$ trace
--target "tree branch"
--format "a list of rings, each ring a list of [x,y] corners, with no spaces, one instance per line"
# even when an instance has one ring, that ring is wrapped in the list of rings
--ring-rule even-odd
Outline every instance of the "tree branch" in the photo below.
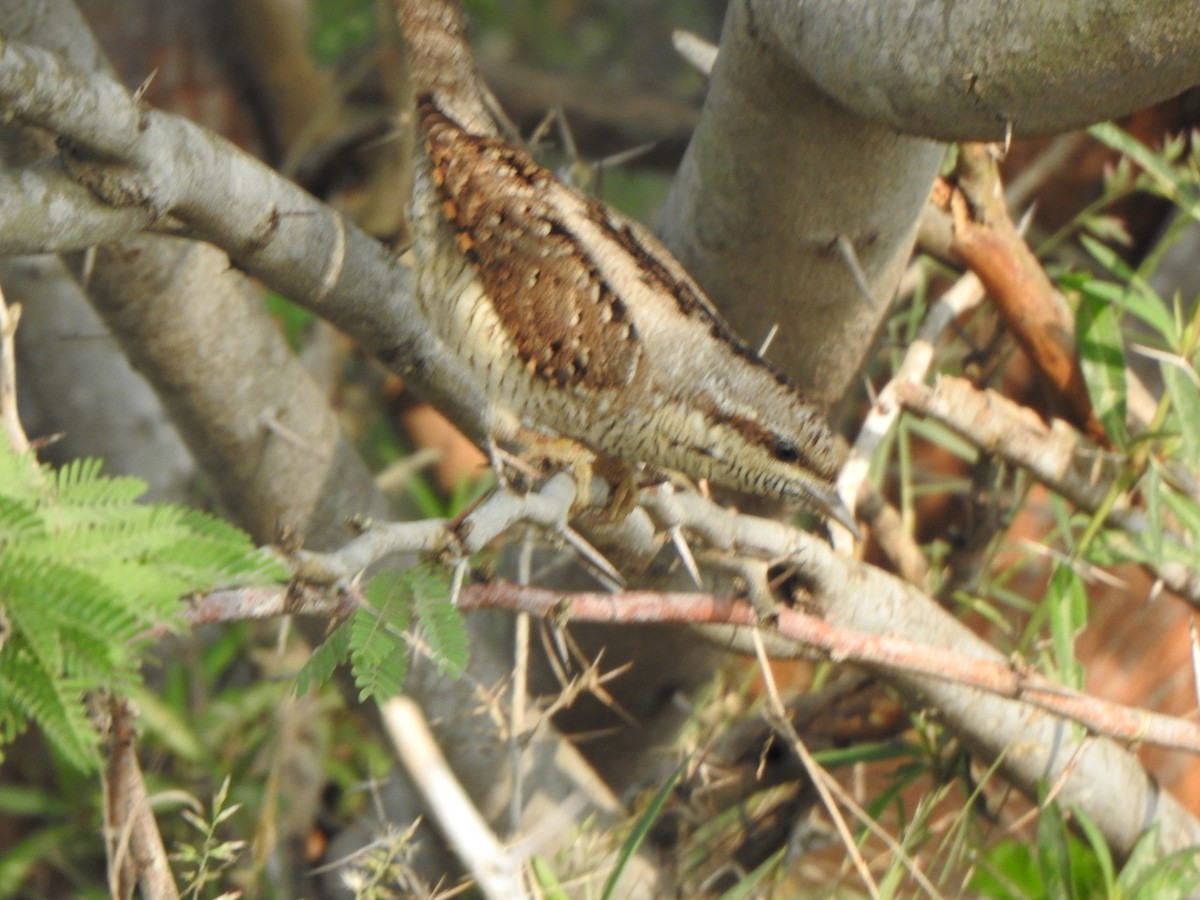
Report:
[[[977,389],[964,379],[942,376],[934,388],[908,382],[895,384],[896,396],[911,412],[937,420],[981,450],[995,454],[1027,470],[1034,478],[1087,512],[1094,513],[1103,508],[1119,474],[1114,457],[1090,445],[1069,425],[1056,419],[1047,427],[1036,414],[993,391]],[[1141,563],[1171,590],[1200,607],[1200,570],[1165,558],[1156,564],[1148,561]],[[1106,513],[1107,522],[1131,534],[1146,534],[1150,526],[1142,512],[1130,506],[1128,498],[1123,496]],[[1183,552],[1187,545],[1180,535],[1164,527],[1161,540]]]
[[[487,403],[478,387],[464,376],[411,302],[409,267],[386,248],[319,201],[228,142],[179,117],[139,107],[122,86],[102,76],[82,74],[42,49],[9,41],[0,52],[0,105],[18,118],[67,138],[74,149],[55,160],[15,172],[0,194],[8,205],[0,208],[0,254],[78,250],[146,229],[181,224],[191,236],[219,246],[244,270],[263,279],[282,294],[343,329],[413,385],[478,440],[488,431]],[[37,225],[46,215],[13,218],[49,208],[58,231]]]
[[[1075,424],[1093,441],[1107,446],[1108,437],[1092,405],[1077,352],[1073,314],[1009,216],[996,162],[988,147],[976,143],[960,146],[958,166],[950,179],[939,181],[933,193],[933,202],[952,216],[952,238],[949,249],[965,262],[982,282],[1007,326],[1049,386],[1066,405]]]
[[[926,676],[1004,697],[1019,699],[1036,707],[1083,724],[1096,733],[1134,744],[1146,743],[1200,754],[1200,726],[1186,720],[1099,699],[1070,689],[1006,660],[976,658],[895,637],[837,629],[817,617],[792,609],[779,609],[775,625],[764,625],[752,604],[725,596],[626,590],[617,594],[571,593],[501,582],[473,585],[463,590],[459,603],[461,609],[504,609],[538,616],[564,625],[578,621],[636,625],[669,623],[733,626],[748,633],[756,629],[773,632],[830,661],[884,671]]]
[[[131,896],[135,884],[140,885],[142,896],[169,899],[180,897],[150,803],[142,773],[136,757],[136,737],[133,714],[128,700],[112,697],[106,711],[110,718],[109,759],[104,775],[105,799],[105,844],[108,860],[111,895],[115,897]]]
[[[241,277],[211,248],[136,234],[151,228],[203,238],[221,246],[246,269],[342,327],[429,391],[445,410],[459,412],[459,423],[481,435],[485,430],[482,402],[473,386],[460,383],[444,352],[411,306],[407,265],[332,210],[223,140],[182,119],[139,107],[124,90],[87,87],[106,78],[73,70],[36,48],[0,47],[0,106],[12,101],[33,119],[63,127],[70,148],[59,158],[24,168],[5,184],[19,188],[16,199],[0,191],[0,204],[34,194],[65,225],[61,241],[50,228],[40,232],[36,214],[22,225],[15,206],[0,206],[0,253],[76,249],[98,242],[106,245],[90,286],[94,294],[107,294],[110,321],[154,379],[156,390],[191,408],[189,440],[202,442],[212,477],[221,480],[239,511],[252,510],[259,537],[272,540],[280,522],[292,522],[297,497],[316,500],[311,536],[324,529],[318,545],[333,545],[347,517],[378,509],[379,497],[341,489],[364,472],[361,461],[315,440],[289,411],[307,423],[328,421],[328,403],[299,388],[312,380],[295,373],[281,333],[265,318]],[[451,681],[420,660],[409,676],[408,693],[423,705],[459,775],[483,808],[506,807],[511,783],[504,776],[508,748],[487,711],[476,707],[476,686],[502,683],[509,671],[494,617],[472,619],[471,683]],[[585,764],[550,726],[521,749],[521,765],[538,767],[539,779],[521,799],[524,813],[582,794],[592,814],[617,808]],[[78,91],[102,104],[73,126],[54,114],[55,98]],[[268,437],[290,460],[284,468],[261,454]],[[43,21],[75,21],[70,2],[41,3],[62,12]],[[0,3],[0,31],[15,33],[7,7]],[[39,232],[36,245],[20,233],[25,226]],[[105,121],[137,126],[126,132]],[[76,214],[84,227],[69,224]]]
[[[1173,720],[1072,695],[1046,680],[1016,671],[1008,660],[920,591],[872,567],[839,556],[814,536],[785,524],[727,511],[695,494],[653,490],[642,492],[640,502],[662,529],[681,528],[731,556],[792,562],[810,588],[817,615],[780,610],[778,632],[794,645],[819,648],[836,661],[852,660],[891,684],[911,706],[936,708],[948,727],[988,762],[998,761],[1001,770],[1031,798],[1040,780],[1062,778],[1061,796],[1067,805],[1080,805],[1101,827],[1118,854],[1128,853],[1149,820],[1162,823],[1162,847],[1176,848],[1200,841],[1200,825],[1169,795],[1160,794],[1137,760],[1109,741],[1073,738],[1065,720],[1038,710],[1038,706],[1078,718],[1094,728],[1136,740],[1150,728],[1173,745],[1193,746],[1198,737]],[[465,604],[496,602],[509,590],[507,602],[537,615],[577,617],[614,622],[719,622],[736,626],[721,638],[728,645],[758,625],[758,615],[751,605],[707,595],[681,597],[656,593],[578,595],[555,591],[482,586],[467,589],[459,600]],[[300,570],[349,577],[350,567],[368,563],[362,539],[324,558],[303,557]],[[522,516],[520,499],[495,498],[494,511],[485,503],[472,514],[498,528],[509,516]],[[394,540],[405,527],[408,541],[437,545],[430,530],[398,525],[389,533]],[[388,553],[399,546],[385,541],[376,542],[371,553]],[[1093,788],[1098,778],[1113,788],[1098,795]],[[954,672],[969,688],[946,678]],[[448,534],[441,546],[451,547],[456,539]]]
[[[1135,745],[1153,745],[1200,754],[1200,726],[1185,719],[1084,695],[1007,660],[977,658],[905,639],[838,629],[817,617],[796,610],[780,608],[772,625],[763,622],[755,606],[741,599],[700,593],[677,593],[648,590],[624,590],[616,593],[570,592],[503,581],[472,584],[462,589],[456,605],[463,611],[498,610],[532,615],[562,626],[582,622],[624,625],[675,624],[699,627],[726,626],[736,630],[743,654],[753,655],[751,633],[756,629],[799,645],[793,649],[770,653],[772,658],[816,657],[879,671],[925,676],[1023,702],[1087,726],[1091,732]],[[185,617],[191,626],[299,615],[339,620],[360,606],[363,598],[354,592],[331,591],[301,584],[287,588],[243,588],[216,591],[191,599]],[[728,646],[730,631],[718,631],[721,644]]]
[[[1021,137],[1058,133],[1125,114],[1168,98],[1200,82],[1200,19],[1191,0],[1118,0],[1102,3],[1062,3],[1052,0],[1011,4],[974,0],[881,5],[870,0],[821,0],[799,4],[767,0],[756,4],[761,30],[830,97],[867,119],[903,132],[950,141],[1004,139],[1009,131]]]
[[[513,900],[526,896],[520,879],[521,859],[502,845],[449,767],[419,707],[410,699],[398,696],[381,705],[381,711],[386,731],[412,780],[417,786],[440,829],[475,880],[480,893],[489,900]]]
[[[18,453],[24,453],[29,447],[29,442],[22,426],[17,407],[17,392],[15,372],[15,345],[14,338],[20,317],[20,306],[10,309],[6,302],[2,293],[0,293],[0,424],[4,431],[4,436],[12,450]]]
[[[666,242],[735,327],[754,346],[774,323],[780,327],[769,356],[827,406],[839,398],[861,366],[909,257],[918,219],[945,149],[937,143],[903,136],[836,105],[783,54],[761,27],[759,3],[737,0],[730,4],[704,110],[667,201],[661,229]],[[856,274],[836,250],[840,240],[852,246],[875,303],[864,301]]]
[[[909,255],[918,218],[945,147],[931,140],[993,140],[1066,130],[1126,113],[1200,83],[1200,22],[1190,0],[1164,0],[1149,6],[1137,0],[1090,4],[958,2],[880,4],[870,0],[795,3],[778,0],[733,0],[729,10],[703,114],[669,197],[661,229],[667,243],[736,328],[753,344],[776,322],[780,328],[771,357],[827,404],[841,397],[864,361]],[[853,247],[876,304],[864,303],[852,272],[831,249],[841,238]]]
[[[1137,761],[1111,742],[1100,740],[1077,742],[1064,722],[1017,701],[981,695],[977,690],[945,684],[926,676],[880,670],[878,674],[896,689],[910,706],[937,709],[947,727],[985,760],[997,761],[1001,771],[1032,798],[1040,780],[1063,777],[1062,797],[1065,805],[1079,805],[1101,825],[1110,846],[1120,855],[1128,853],[1149,821],[1161,821],[1163,848],[1177,848],[1200,842],[1200,824],[1172,797],[1161,793]],[[870,634],[893,636],[979,658],[1003,661],[1001,654],[921,592],[872,567],[840,557],[819,539],[786,525],[714,509],[695,495],[658,493],[642,502],[660,525],[678,525],[733,553],[796,561],[810,585],[821,617],[831,627]],[[1094,784],[1104,783],[1111,789],[1098,795]]]

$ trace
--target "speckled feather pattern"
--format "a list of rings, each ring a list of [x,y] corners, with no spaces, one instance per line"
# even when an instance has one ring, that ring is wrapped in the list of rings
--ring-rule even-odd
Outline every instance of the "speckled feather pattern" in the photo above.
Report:
[[[830,483],[835,471],[834,443],[819,409],[730,332],[698,287],[666,249],[644,229],[566,185],[524,152],[498,138],[483,104],[458,9],[440,0],[400,0],[401,21],[413,55],[410,67],[418,96],[419,144],[412,208],[418,301],[446,344],[494,402],[493,431],[506,438],[519,422],[573,438],[608,456],[660,466],[752,493],[791,498],[826,511],[838,508]]]

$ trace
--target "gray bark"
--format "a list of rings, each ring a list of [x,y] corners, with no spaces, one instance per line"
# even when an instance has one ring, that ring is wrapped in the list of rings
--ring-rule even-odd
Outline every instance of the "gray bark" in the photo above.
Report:
[[[753,343],[776,322],[781,329],[769,356],[828,405],[843,394],[867,356],[913,243],[916,220],[941,158],[936,140],[1003,139],[1010,124],[1016,136],[1061,131],[1120,115],[1200,82],[1200,16],[1191,0],[1017,3],[850,0],[732,0],[702,119],[672,191],[661,226],[664,238],[738,330]],[[841,235],[853,245],[874,301],[866,302],[849,266],[833,247]]]
[[[762,28],[774,34],[788,59],[812,78],[826,94],[864,118],[901,132],[951,141],[1003,140],[1010,129],[1017,138],[1054,134],[1123,115],[1176,94],[1200,82],[1200,12],[1192,0],[1038,0],[1029,3],[947,0],[806,0],[800,3],[762,3]]]
[[[737,329],[753,346],[777,323],[779,330],[768,356],[828,406],[841,396],[859,367],[890,302],[890,295],[911,253],[917,220],[945,149],[938,143],[904,136],[841,108],[784,58],[775,39],[759,30],[752,3],[738,1],[730,7],[703,115],[670,194],[660,230],[666,242]],[[874,297],[865,298],[836,244],[844,235],[853,245]]]
[[[68,250],[104,240],[88,283],[88,295],[116,339],[163,400],[226,510],[261,543],[275,541],[282,527],[293,527],[313,548],[329,548],[344,542],[348,517],[386,517],[392,512],[337,422],[334,412],[263,310],[257,289],[214,247],[198,242],[138,233],[155,215],[144,206],[87,215],[105,208],[51,165],[16,173],[8,184],[30,186],[45,202],[23,207],[24,189],[0,195],[0,227],[11,253],[42,249],[42,240]],[[178,170],[160,172],[162,181],[180,187],[199,176],[194,197],[180,201],[198,220],[273,276],[273,286],[306,299],[374,349],[391,349],[398,365],[420,365],[422,357],[404,353],[414,338],[403,317],[408,271],[383,248],[340,217],[225,143],[182,120],[162,118],[185,127],[193,142],[176,143]],[[617,805],[570,743],[547,725],[514,749],[479,703],[478,690],[490,691],[510,675],[511,618],[487,615],[471,617],[472,651],[468,675],[452,681],[425,659],[416,659],[405,689],[425,710],[452,765],[487,815],[526,832],[571,798],[581,799],[579,816],[615,817]],[[102,74],[111,71],[70,2],[45,0],[34,5],[0,0],[0,31],[39,44],[44,25],[51,48],[75,66],[94,65]],[[62,120],[96,124],[95,141],[120,156],[139,140],[138,118],[120,87],[97,77],[89,90],[70,90],[57,105]],[[506,818],[514,786],[508,762],[515,754],[527,776],[518,823]],[[406,823],[420,815],[420,802],[402,778],[390,794]],[[62,230],[39,226],[40,213],[61,215]],[[286,188],[287,199],[256,194],[273,184]],[[563,828],[543,849],[553,854],[553,839],[572,840],[572,828]],[[445,869],[422,856],[432,880]],[[425,376],[444,369],[444,360],[430,360]],[[299,229],[293,242],[280,235],[291,223]],[[71,199],[40,189],[61,184]],[[319,641],[324,622],[308,636]],[[644,875],[650,870],[636,862],[632,870]],[[61,31],[64,21],[79,31]]]
[[[753,341],[777,321],[783,332],[772,355],[829,402],[841,394],[861,363],[912,243],[915,224],[943,150],[931,139],[901,135],[897,110],[904,110],[905,88],[916,96],[929,73],[892,61],[897,80],[885,92],[864,90],[852,63],[863,47],[847,44],[857,23],[868,37],[881,33],[888,3],[849,19],[833,4],[783,4],[734,0],[705,114],[673,192],[664,225],[667,238],[744,335]],[[213,440],[198,431],[233,414],[231,399],[242,401],[228,441],[200,453],[215,478],[229,477],[230,496],[251,492],[239,502],[262,505],[248,519],[262,537],[271,538],[276,515],[291,520],[289,500],[311,502],[330,540],[344,511],[359,511],[376,501],[315,397],[291,371],[285,353],[267,341],[261,321],[240,311],[202,317],[188,326],[205,332],[220,369],[251,372],[245,381],[223,382],[201,353],[187,362],[202,367],[182,389],[169,381],[181,372],[155,379],[177,408],[193,409],[192,441]],[[299,294],[372,348],[400,357],[421,343],[396,322],[405,307],[403,269],[351,227],[342,232],[337,222],[260,182],[250,166],[230,167],[220,184],[193,186],[183,206],[195,226],[289,293]],[[450,709],[443,743],[480,791],[496,791],[501,745],[485,743],[491,731],[452,713],[473,707],[469,692],[448,689],[444,680],[417,676],[412,690],[429,692],[432,711]],[[306,451],[269,465],[312,493],[292,499],[261,483],[243,466],[266,438],[263,412],[303,414],[305,402],[321,408],[311,419],[285,419]],[[827,614],[841,624],[955,642],[957,625],[940,611],[941,623],[915,622],[904,607],[887,608],[868,621],[838,610],[836,597]],[[991,759],[1028,725],[1023,712],[963,727],[972,746]],[[1020,107],[989,102],[1019,89],[998,64],[982,68],[987,128]],[[930,698],[946,709],[974,706],[975,693],[931,688],[895,679],[912,699]],[[152,335],[135,330],[155,314],[126,315],[115,302],[113,316],[133,354],[151,353]],[[185,184],[222,156],[215,151],[176,169],[157,168],[154,190]],[[142,138],[113,117],[93,136],[95,145],[119,154]],[[1178,47],[1166,46],[1174,65],[1146,67],[1146,81],[1170,94],[1181,77]],[[1151,797],[1143,771],[1130,764],[1131,794],[1108,792],[1133,804],[1137,824]],[[839,236],[850,241],[874,300],[864,299],[837,247]],[[233,279],[212,251],[180,254],[181,269],[201,255],[205,279]],[[935,78],[937,102],[953,103],[958,66]],[[1195,823],[1169,804],[1174,840],[1194,835]],[[120,210],[97,217],[105,228],[129,227],[140,210]],[[1089,114],[1116,115],[1141,92],[1089,107]],[[1046,758],[1011,770],[1028,792]],[[439,396],[436,353],[429,353],[429,369],[412,369]],[[483,653],[479,680],[489,684],[506,668]],[[439,393],[468,418],[472,406],[442,382]],[[320,490],[345,479],[354,485],[323,507]],[[1097,70],[1083,90],[1101,95],[1113,73]],[[1124,848],[1137,829],[1121,819],[1113,844]],[[1045,85],[1015,122],[1035,121]],[[164,139],[182,132],[176,124],[149,117]],[[1063,727],[1051,721],[1037,735],[1053,741]],[[1183,49],[1199,44],[1193,33],[1181,25]],[[181,315],[194,315],[205,301],[196,295]],[[1098,53],[1081,39],[1070,47],[1080,54]],[[241,295],[245,286],[222,283],[220,292]],[[280,452],[289,455],[287,435],[276,430]],[[1046,39],[1075,32],[1046,26]],[[75,207],[83,210],[87,193],[76,187]],[[13,2],[13,11],[54,6]],[[1061,70],[1084,79],[1064,56]],[[111,276],[109,290],[117,292],[123,279]],[[224,188],[231,196],[206,208]],[[330,482],[328,466],[345,467]],[[920,61],[940,59],[932,49]],[[1094,23],[1077,34],[1096,34]],[[1014,39],[1030,33],[1013,27]],[[160,364],[141,359],[147,371]],[[166,276],[159,287],[178,285]]]

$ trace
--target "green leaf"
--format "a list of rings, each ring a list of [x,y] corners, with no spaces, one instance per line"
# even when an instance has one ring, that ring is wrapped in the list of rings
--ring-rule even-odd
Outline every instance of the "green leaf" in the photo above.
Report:
[[[1171,511],[1179,520],[1184,529],[1195,538],[1200,538],[1200,505],[1190,498],[1174,491],[1163,488],[1160,495]],[[1164,552],[1169,551],[1170,544],[1164,543]],[[1195,551],[1192,550],[1192,564],[1195,564]]]
[[[407,647],[388,632],[379,617],[366,610],[358,610],[349,622],[350,634],[351,669],[356,685],[360,688],[359,700],[363,701],[375,697],[391,697],[401,692],[407,673]]]
[[[1048,897],[1040,880],[1031,849],[1027,844],[1010,838],[1001,841],[987,850],[980,859],[969,885],[974,896],[1011,900]]]
[[[1168,344],[1177,343],[1179,327],[1168,306],[1143,277],[1136,272],[1111,248],[1083,234],[1079,240],[1088,253],[1117,278],[1119,283],[1110,282],[1079,273],[1064,276],[1059,280],[1065,289],[1074,289],[1087,296],[1113,304],[1123,311],[1144,321]]]
[[[834,748],[812,752],[813,758],[825,768],[832,768],[863,763],[878,762],[901,758],[912,759],[918,757],[918,750],[913,744],[902,741],[884,741],[865,743],[843,748]]]
[[[171,753],[183,761],[199,764],[205,759],[205,749],[187,709],[164,701],[160,694],[134,684],[125,690],[137,708],[139,729],[147,736],[151,736]]]
[[[606,880],[601,895],[601,900],[611,900],[619,880],[630,859],[637,852],[679,781],[684,770],[681,764],[657,791],[646,809],[638,819],[632,832],[619,849],[618,856],[613,869]]]
[[[1087,594],[1081,578],[1075,570],[1068,565],[1059,563],[1056,568],[1046,591],[1045,603],[1049,606],[1050,626],[1055,663],[1060,677],[1070,686],[1081,688],[1085,671],[1075,655],[1074,643],[1077,636],[1086,624],[1087,610]]]
[[[434,661],[441,672],[455,679],[459,678],[465,670],[468,660],[468,637],[465,624],[461,614],[445,596],[430,596],[418,593],[415,600],[415,611]]]
[[[975,462],[980,454],[976,448],[947,427],[935,421],[906,415],[901,421],[904,430],[915,434],[928,441],[969,462]]]
[[[33,871],[48,860],[59,856],[63,846],[68,846],[79,839],[78,825],[72,824],[43,827],[32,832],[29,836],[6,847],[0,858],[0,897],[33,896],[22,892],[20,888]]]
[[[213,517],[169,505],[137,504],[146,487],[139,479],[104,477],[99,460],[76,460],[55,471],[0,441],[0,603],[8,632],[0,645],[0,748],[32,721],[69,763],[86,770],[94,768],[96,740],[82,699],[97,690],[128,690],[139,679],[137,644],[152,628],[175,623],[182,595],[219,586],[285,579],[288,575],[275,555],[256,549],[246,534]]]
[[[1090,136],[1127,156],[1144,169],[1152,184],[1161,194],[1169,199],[1194,218],[1200,219],[1200,201],[1194,189],[1179,169],[1172,166],[1168,160],[1169,149],[1160,156],[1112,122],[1096,124],[1087,129]]]
[[[407,673],[408,647],[402,636],[411,618],[412,598],[400,578],[392,573],[385,573],[372,580],[367,589],[367,598],[373,608],[357,610],[349,621],[351,669],[362,700],[374,697],[389,697],[400,693]]]
[[[1178,424],[1182,441],[1185,462],[1194,470],[1200,466],[1200,388],[1197,384],[1195,371],[1182,368],[1185,362],[1180,360],[1181,366],[1163,362],[1161,366],[1165,385],[1174,409],[1171,421]]]
[[[1080,807],[1072,809],[1072,814],[1080,830],[1086,839],[1100,871],[1104,889],[1103,896],[1108,897],[1117,897],[1116,886],[1116,876],[1114,864],[1111,852],[1103,835],[1096,823]]]
[[[327,682],[338,664],[345,660],[350,650],[350,630],[347,623],[342,623],[333,630],[313,652],[297,674],[295,679],[294,692],[297,696],[302,696],[315,687],[319,687]]]
[[[386,571],[374,577],[366,586],[365,594],[367,602],[384,623],[393,625],[398,631],[403,631],[410,624],[414,592],[414,578],[420,573],[421,569],[412,569],[404,572]]]
[[[264,297],[265,306],[269,315],[279,323],[290,347],[295,351],[300,351],[305,346],[305,334],[309,328],[318,318],[315,314],[293,303],[275,292],[267,290]]]
[[[1158,849],[1158,827],[1156,823],[1146,830],[1137,840],[1117,878],[1117,884],[1123,894],[1133,894],[1136,884],[1151,872],[1160,855]]]
[[[495,477],[493,472],[489,470],[481,474],[462,475],[457,481],[453,491],[446,504],[446,516],[453,518],[469,508],[492,490],[495,485]]]
[[[1200,849],[1194,846],[1179,850],[1158,859],[1136,880],[1128,896],[1137,900],[1158,900],[1165,897],[1190,897],[1195,895],[1196,888],[1200,885]]]
[[[1075,897],[1067,830],[1057,803],[1050,803],[1042,809],[1038,817],[1036,858],[1046,897],[1051,898],[1070,898]]]
[[[44,540],[46,536],[45,524],[42,518],[30,504],[7,496],[0,496],[0,545],[12,551],[19,550],[23,542]]]
[[[782,847],[761,863],[743,879],[720,896],[720,900],[742,900],[759,896],[757,889],[763,881],[780,867],[787,853],[787,847]]]
[[[1116,243],[1126,247],[1131,247],[1134,243],[1125,220],[1118,216],[1097,214],[1088,217],[1084,223],[1084,227],[1088,233],[1102,241]]]
[[[56,819],[63,819],[70,815],[74,809],[73,800],[63,795],[56,783],[44,785],[33,785],[0,784],[0,813],[15,817],[40,817]],[[0,896],[6,895],[0,890]]]
[[[57,503],[63,506],[83,508],[94,507],[122,506],[132,503],[143,495],[149,487],[143,480],[127,476],[101,476],[103,461],[98,459],[75,459],[58,469],[53,480]]]
[[[79,681],[60,676],[54,679],[28,652],[23,652],[17,639],[12,637],[5,646],[4,666],[0,671],[0,704],[12,705],[27,720],[35,722],[51,744],[72,766],[83,771],[93,771],[99,761],[96,749],[97,739],[83,707],[84,686]]]
[[[310,50],[317,61],[326,65],[332,64],[346,54],[366,43],[375,31],[374,4],[369,0],[319,0],[311,9],[314,21],[310,38]]]
[[[1081,295],[1077,315],[1077,340],[1081,364],[1091,401],[1107,433],[1117,446],[1122,448],[1128,445],[1125,364],[1120,323],[1116,308],[1111,304],[1086,292]]]
[[[1146,536],[1146,546],[1149,551],[1149,559],[1157,570],[1162,564],[1163,525],[1161,505],[1162,477],[1157,465],[1151,465],[1147,470],[1142,480],[1143,495],[1146,501],[1146,519],[1148,527]]]
[[[530,866],[535,879],[541,891],[540,895],[548,900],[569,900],[570,895],[566,892],[557,876],[546,860],[535,854],[530,859]]]

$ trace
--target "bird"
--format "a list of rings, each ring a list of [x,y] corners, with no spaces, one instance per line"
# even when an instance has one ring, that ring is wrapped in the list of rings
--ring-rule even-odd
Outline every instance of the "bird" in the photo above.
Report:
[[[464,13],[454,0],[396,0],[400,26],[406,40],[417,127],[410,219],[416,303],[446,347],[488,399],[488,429],[497,440],[507,440],[529,428],[580,443],[603,458],[669,470],[740,492],[794,502],[856,530],[833,485],[837,470],[836,443],[820,407],[733,332],[686,270],[649,230],[568,184],[500,134],[471,54]]]

